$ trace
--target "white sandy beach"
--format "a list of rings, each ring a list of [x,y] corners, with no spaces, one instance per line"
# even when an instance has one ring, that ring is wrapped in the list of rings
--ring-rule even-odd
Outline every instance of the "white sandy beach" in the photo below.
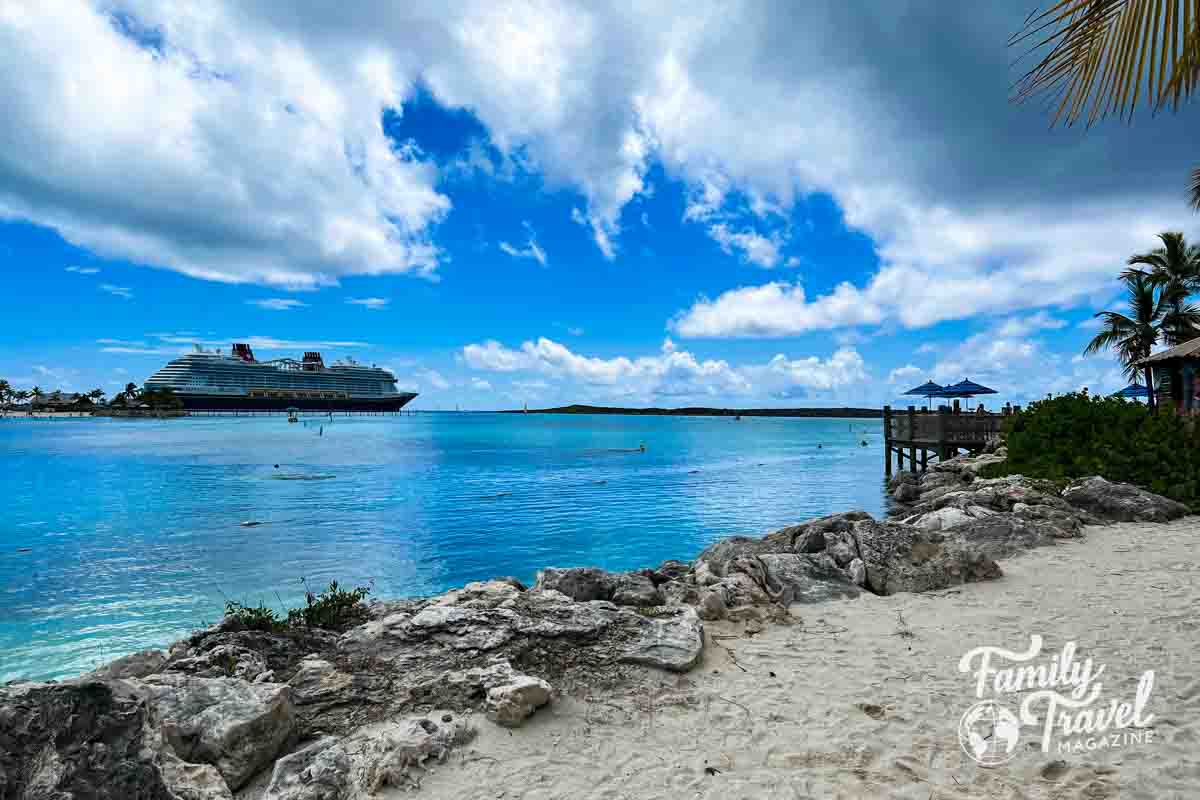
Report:
[[[1165,525],[1127,524],[1089,528],[1086,537],[1004,561],[1005,578],[934,593],[879,596],[793,608],[793,626],[770,625],[750,636],[742,624],[709,623],[705,662],[686,676],[656,675],[643,683],[583,699],[562,697],[513,732],[478,719],[479,737],[423,777],[420,797],[459,799],[648,798],[1112,798],[1157,800],[1200,797],[1200,623],[1196,609],[1200,596],[1200,517]],[[1042,635],[1047,658],[1071,639],[1078,643],[1077,661],[1089,657],[1104,666],[1102,701],[1132,701],[1140,674],[1152,668],[1156,677],[1148,708],[1152,742],[1076,755],[1041,752],[1040,731],[1023,727],[1016,755],[1003,767],[981,768],[960,749],[957,730],[962,713],[976,701],[974,677],[956,670],[964,651],[986,644],[1024,651],[1032,634]]]

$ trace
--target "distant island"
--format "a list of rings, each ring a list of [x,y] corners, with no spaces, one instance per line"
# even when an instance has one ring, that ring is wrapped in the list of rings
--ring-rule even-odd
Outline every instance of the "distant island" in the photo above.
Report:
[[[719,416],[774,417],[838,418],[882,418],[882,409],[841,407],[837,408],[770,408],[732,409],[697,407],[675,408],[624,408],[575,404],[567,406],[543,409],[512,410],[503,413],[647,415],[656,416]]]

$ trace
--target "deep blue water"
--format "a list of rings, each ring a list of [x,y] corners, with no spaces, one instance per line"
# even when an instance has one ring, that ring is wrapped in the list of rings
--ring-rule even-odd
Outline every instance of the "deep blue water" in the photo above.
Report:
[[[817,515],[858,508],[878,514],[883,506],[881,422],[872,420],[446,414],[394,417],[339,417],[318,436],[318,420],[290,425],[281,417],[168,420],[3,420],[0,432],[0,678],[60,678],[80,673],[127,652],[168,643],[219,617],[225,598],[276,606],[301,600],[305,578],[314,588],[336,578],[344,584],[372,583],[378,597],[431,594],[473,580],[508,574],[529,582],[541,566],[595,565],[614,570],[652,566],[667,558],[691,558],[710,541],[733,534],[758,534]]]

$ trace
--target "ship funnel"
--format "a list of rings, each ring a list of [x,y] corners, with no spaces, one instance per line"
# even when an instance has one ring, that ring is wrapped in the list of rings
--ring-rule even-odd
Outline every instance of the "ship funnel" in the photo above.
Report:
[[[315,351],[306,351],[303,357],[302,366],[305,371],[319,371],[324,369],[324,364],[320,353]]]
[[[234,343],[232,348],[233,356],[242,360],[248,363],[255,363],[255,358],[249,345],[245,343]]]

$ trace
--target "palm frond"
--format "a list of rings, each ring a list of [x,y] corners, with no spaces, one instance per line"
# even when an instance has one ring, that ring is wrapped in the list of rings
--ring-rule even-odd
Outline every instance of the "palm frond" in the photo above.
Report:
[[[1044,11],[1030,15],[1022,29],[1009,39],[1009,46],[1026,46],[1028,54],[1045,53],[1014,85],[1013,98],[1017,103],[1045,94],[1056,107],[1052,124],[1064,121],[1069,125],[1084,117],[1089,125],[1111,114],[1129,118],[1143,99],[1156,110],[1169,104],[1174,110],[1200,86],[1200,0],[1060,0]]]
[[[1191,184],[1188,191],[1191,205],[1196,211],[1200,212],[1200,166],[1193,171],[1191,178]]]

